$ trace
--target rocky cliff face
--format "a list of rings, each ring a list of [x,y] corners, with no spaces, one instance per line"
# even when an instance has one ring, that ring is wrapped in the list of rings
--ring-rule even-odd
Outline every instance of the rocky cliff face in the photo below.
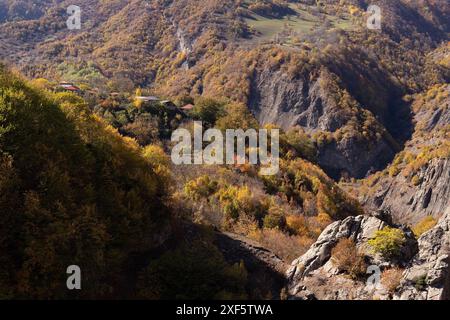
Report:
[[[418,96],[412,106],[414,113],[415,131],[411,140],[407,142],[404,150],[389,168],[390,173],[374,178],[375,182],[373,188],[359,200],[370,210],[382,209],[389,210],[396,221],[412,225],[429,215],[439,218],[450,205],[450,147],[449,142],[450,104],[450,85],[443,85]]]
[[[421,236],[418,240],[419,252],[413,259],[404,273],[402,281],[394,297],[396,299],[408,300],[412,299],[419,300],[446,300],[450,298],[450,208],[447,208],[446,214],[442,218],[436,227]]]
[[[248,290],[251,299],[280,299],[280,294],[285,283],[284,274],[288,265],[273,253],[254,242],[244,237],[230,233],[221,233],[217,232],[215,242],[229,264],[243,263],[248,273]]]
[[[344,175],[357,178],[364,178],[371,172],[381,170],[392,160],[395,155],[395,148],[387,140],[381,139],[369,144],[366,140],[361,140],[356,137],[348,136],[339,141],[334,141],[326,145],[319,148],[318,159],[319,164],[329,176],[337,180]]]
[[[367,129],[379,134],[379,139],[368,139],[359,135],[360,131],[359,126],[363,127],[371,118],[376,122],[371,112],[363,108],[346,90],[337,75],[325,68],[307,75],[293,78],[283,71],[274,72],[269,68],[262,68],[257,74],[253,82],[250,104],[251,109],[261,124],[275,124],[285,129],[300,126],[312,134],[324,132],[330,136],[335,135],[339,137],[318,146],[318,163],[332,177],[338,179],[343,172],[353,177],[362,178],[370,171],[382,169],[395,155],[396,147],[388,137],[390,136],[379,122]],[[361,112],[363,116],[355,116]],[[340,89],[344,92],[343,97]]]
[[[366,216],[350,217],[344,220],[333,223],[326,229],[307,253],[293,262],[287,272],[288,285],[287,283],[288,294],[291,299],[331,299],[335,300],[360,299],[447,299],[450,287],[449,269],[450,239],[450,210],[446,211],[439,224],[416,240],[408,228],[399,226],[407,239],[397,260],[389,260],[373,254],[369,248],[367,243],[374,235],[376,231],[390,225],[390,221],[384,217]],[[344,238],[348,238],[354,241],[359,251],[364,254],[367,265],[375,266],[381,270],[386,270],[395,266],[405,269],[398,286],[391,293],[382,281],[374,284],[363,279],[355,280],[340,271],[331,258],[331,251],[338,241]]]
[[[259,72],[253,84],[252,98],[250,104],[253,111],[259,122],[264,124],[271,123],[277,124],[285,130],[297,125],[313,130],[334,131],[343,126],[350,119],[344,114],[339,112],[335,101],[332,99],[327,91],[325,79],[330,77],[330,73],[324,69],[320,72],[318,77],[310,76],[295,78],[291,77],[286,73],[282,71],[273,72],[271,69],[266,67]]]
[[[393,179],[389,178],[383,181],[379,184],[373,197],[368,197],[366,204],[371,208],[380,208],[390,210],[395,220],[404,223],[415,224],[428,215],[432,215],[437,218],[443,214],[450,204],[450,159],[433,159],[417,173],[418,181],[418,185],[411,184],[406,177],[400,175]]]
[[[356,217],[350,217],[344,220],[335,222],[325,229],[316,242],[305,255],[292,262],[291,266],[287,272],[288,284],[288,293],[291,299],[322,299],[326,300],[371,299],[375,294],[379,294],[377,289],[366,285],[365,281],[356,281],[339,271],[331,258],[331,254],[332,250],[340,240],[346,238],[354,241],[359,251],[363,253],[369,265],[389,266],[389,263],[379,257],[372,254],[366,242],[374,236],[376,231],[383,229],[388,223],[374,216],[358,216]],[[402,248],[403,254],[407,259],[413,257],[417,249],[411,231],[404,229],[408,240],[408,244]]]

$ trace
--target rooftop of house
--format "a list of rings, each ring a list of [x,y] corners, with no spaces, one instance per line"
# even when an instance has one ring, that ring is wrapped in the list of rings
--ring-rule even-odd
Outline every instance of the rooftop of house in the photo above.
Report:
[[[61,87],[65,89],[65,90],[74,91],[80,91],[80,88],[72,84],[72,83],[63,82],[59,84],[59,87]]]
[[[146,101],[159,101],[161,100],[157,97],[153,96],[136,96],[135,98],[139,100]]]
[[[194,105],[190,104],[188,104],[180,108],[183,110],[192,110],[194,107]]]

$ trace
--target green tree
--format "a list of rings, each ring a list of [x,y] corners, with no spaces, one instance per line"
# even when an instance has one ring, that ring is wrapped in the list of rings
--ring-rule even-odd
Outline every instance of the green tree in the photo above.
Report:
[[[210,98],[206,98],[200,97],[195,100],[195,106],[193,110],[193,115],[195,119],[203,121],[206,126],[214,126],[217,119],[223,115],[224,111],[224,103],[220,101]]]
[[[158,168],[165,168],[161,159],[148,149],[143,156],[139,147],[134,140],[124,138],[93,115],[83,99],[71,93],[54,94],[33,88],[20,78],[0,66],[0,280],[0,297],[48,299],[65,298],[103,298],[122,297],[122,286],[133,274],[134,259],[145,254],[157,244],[155,240],[165,227],[169,217],[163,201],[167,191],[163,186],[165,175],[158,173]],[[79,265],[83,271],[83,290],[75,292],[68,291],[65,285],[67,265]]]
[[[199,239],[182,246],[172,251],[167,252],[157,259],[151,262],[140,274],[138,281],[139,293],[142,298],[151,299],[188,299],[197,300],[209,298],[216,299],[230,298],[233,299],[242,299],[246,297],[245,288],[247,277],[247,273],[243,264],[236,264],[231,266],[226,263],[222,255],[212,243],[207,239]]]
[[[368,243],[372,248],[374,252],[380,254],[387,259],[393,258],[399,254],[406,240],[405,236],[402,230],[390,227],[386,227],[381,230],[378,230],[373,238],[368,241]]]
[[[216,127],[222,130],[231,129],[242,129],[245,131],[249,129],[258,129],[259,125],[257,121],[245,105],[241,104],[231,104],[226,106],[226,113],[217,120]]]
[[[133,104],[136,108],[140,108],[142,105],[142,100],[137,97],[142,97],[142,92],[141,88],[137,88],[135,92],[135,96]]]

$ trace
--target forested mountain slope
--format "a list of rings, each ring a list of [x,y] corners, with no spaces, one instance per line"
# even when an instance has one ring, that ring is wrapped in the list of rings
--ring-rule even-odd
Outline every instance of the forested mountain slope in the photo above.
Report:
[[[276,280],[272,287],[251,275],[247,278],[247,266],[251,272],[272,272],[274,276],[283,279],[280,271],[266,261],[251,257],[255,252],[270,257],[267,250],[247,248],[206,226],[195,226],[184,204],[171,197],[173,178],[168,157],[160,146],[152,145],[142,148],[134,139],[122,137],[117,131],[92,113],[85,102],[78,95],[63,92],[57,93],[41,89],[1,66],[0,71],[0,247],[1,251],[0,294],[1,299],[199,299],[212,296],[218,299],[237,298],[275,298],[281,289],[282,280]],[[82,272],[83,291],[71,291],[66,288],[67,268],[72,265],[79,266]],[[244,253],[250,249],[244,264],[226,252],[237,250]]]
[[[277,124],[286,129],[298,125],[306,129],[316,140],[319,154],[318,163],[333,177],[350,176],[360,178],[370,171],[383,169],[413,132],[408,106],[401,99],[404,94],[417,92],[448,79],[439,66],[426,60],[426,54],[448,35],[448,8],[443,1],[427,1],[420,5],[413,1],[375,1],[383,10],[383,32],[365,29],[365,3],[361,1],[325,1],[318,7],[309,1],[291,1],[275,5],[270,1],[206,1],[200,7],[197,1],[146,1],[142,0],[103,2],[84,0],[78,4],[82,9],[83,24],[81,30],[68,30],[65,24],[67,1],[47,2],[35,12],[29,8],[24,15],[13,2],[9,2],[0,37],[1,57],[15,64],[31,77],[45,76],[65,80],[70,78],[102,90],[133,90],[138,84],[168,97],[203,95],[229,99],[247,104],[260,122]],[[302,23],[315,21],[308,29],[301,29]],[[284,21],[279,31],[277,21]]]
[[[92,115],[85,104],[79,97],[64,93],[53,95],[36,90],[8,71],[2,66],[0,70],[0,136],[1,174],[0,187],[2,272],[1,273],[1,297],[62,297],[68,293],[65,287],[65,269],[70,265],[82,265],[86,279],[87,297],[95,292],[100,296],[118,295],[123,288],[126,277],[126,263],[134,255],[139,255],[161,244],[166,236],[169,218],[168,211],[162,204],[166,191],[164,176],[155,173],[156,164],[142,157],[135,142],[123,138]]]
[[[390,226],[419,230],[416,236],[407,230],[411,260],[388,267],[414,268],[417,238],[433,227],[432,238],[422,241],[422,253],[447,224],[445,212],[450,205],[449,103],[450,57],[450,7],[447,0],[114,0],[108,1],[80,0],[75,4],[81,8],[81,30],[67,29],[69,0],[0,0],[0,58],[8,67],[0,67],[0,247],[0,297],[72,298],[63,288],[66,265],[81,264],[92,287],[75,298],[117,298],[279,298],[280,269],[302,255],[317,262],[317,237],[331,238],[326,250],[330,251],[339,240],[333,227],[370,221],[368,228]],[[193,131],[193,120],[202,121],[207,128],[281,129],[280,173],[267,177],[260,176],[256,166],[174,166],[170,161],[170,136],[177,127]],[[382,30],[367,29],[368,5],[380,6]],[[75,94],[64,92],[59,83],[67,81],[81,89]],[[377,212],[395,221],[366,219],[361,216]],[[259,275],[267,272],[273,275],[269,282]],[[151,102],[137,99],[142,96],[150,97]]]

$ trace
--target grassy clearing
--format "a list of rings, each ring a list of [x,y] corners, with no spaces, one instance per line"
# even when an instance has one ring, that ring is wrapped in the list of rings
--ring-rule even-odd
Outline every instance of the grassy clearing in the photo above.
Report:
[[[257,32],[257,36],[253,39],[262,42],[269,42],[275,39],[277,35],[284,34],[285,36],[284,42],[289,43],[291,35],[302,36],[313,32],[321,27],[325,26],[327,29],[338,28],[348,30],[354,26],[350,17],[339,17],[328,15],[316,16],[292,3],[289,7],[297,13],[294,15],[289,15],[282,18],[274,18],[266,17],[253,13],[250,18],[245,19],[246,23]]]

